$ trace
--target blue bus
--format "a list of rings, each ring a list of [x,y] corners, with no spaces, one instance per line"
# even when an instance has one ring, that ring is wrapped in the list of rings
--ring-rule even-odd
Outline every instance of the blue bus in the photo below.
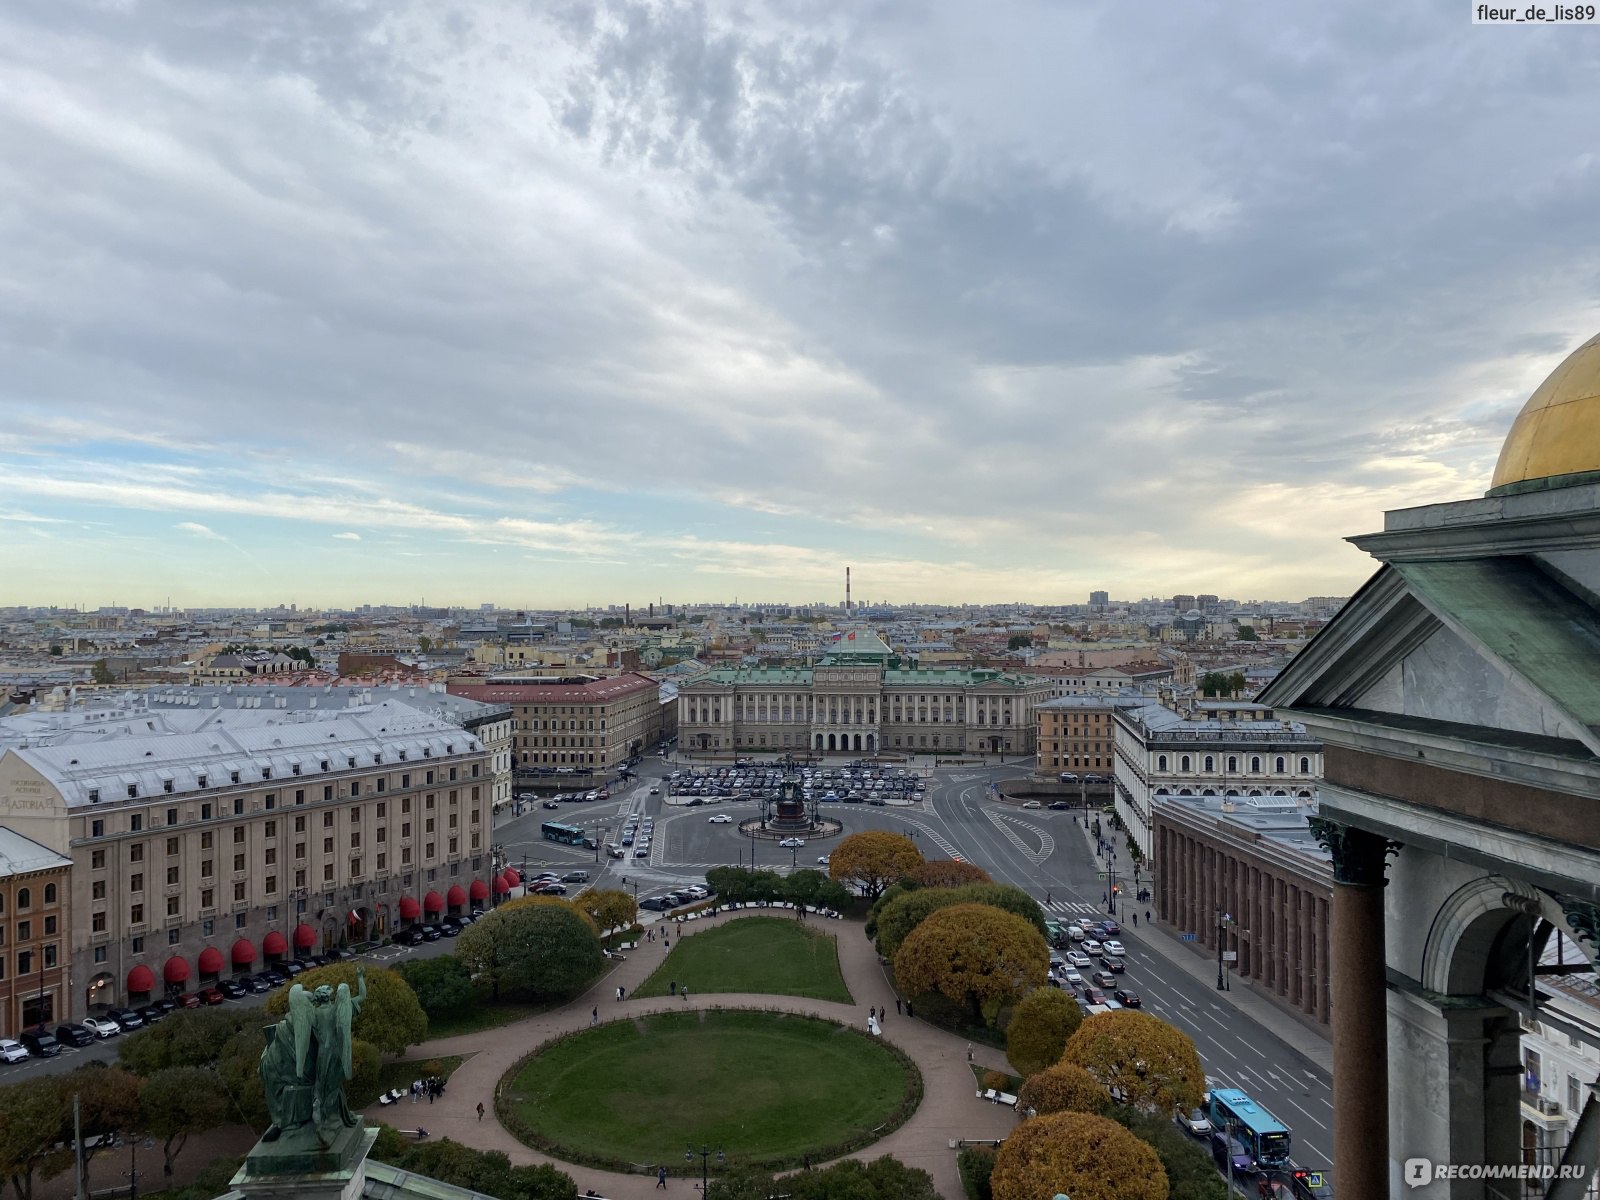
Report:
[[[540,828],[544,839],[568,845],[585,845],[585,834],[581,828],[556,822],[544,822]]]
[[[1216,1128],[1233,1134],[1243,1142],[1260,1168],[1274,1169],[1288,1167],[1291,1136],[1287,1127],[1262,1106],[1238,1089],[1218,1089],[1209,1093],[1209,1117]]]

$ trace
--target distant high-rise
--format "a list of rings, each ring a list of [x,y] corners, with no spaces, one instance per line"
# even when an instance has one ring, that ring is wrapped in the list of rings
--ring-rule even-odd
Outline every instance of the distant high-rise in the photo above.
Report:
[[[1172,596],[1171,608],[1180,613],[1186,612],[1196,607],[1196,599],[1194,595],[1180,594]]]
[[[1216,595],[1204,594],[1196,596],[1196,606],[1204,611],[1215,607],[1218,603],[1218,598]]]
[[[1103,608],[1108,606],[1109,602],[1109,595],[1107,591],[1091,591],[1089,598],[1089,602],[1090,606]]]

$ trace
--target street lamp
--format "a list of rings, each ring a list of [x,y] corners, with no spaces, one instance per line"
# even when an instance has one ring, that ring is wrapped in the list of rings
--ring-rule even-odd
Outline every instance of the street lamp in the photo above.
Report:
[[[1218,990],[1225,990],[1228,985],[1225,977],[1224,962],[1224,944],[1226,927],[1232,923],[1231,914],[1218,910],[1218,938],[1217,961],[1218,974],[1216,986]]]
[[[704,1194],[708,1188],[708,1164],[712,1151],[707,1147],[703,1147],[698,1152],[702,1159],[702,1193]],[[720,1167],[726,1163],[726,1155],[722,1149],[718,1149],[715,1153]],[[690,1148],[685,1151],[685,1161],[692,1164],[692,1160],[697,1152]]]

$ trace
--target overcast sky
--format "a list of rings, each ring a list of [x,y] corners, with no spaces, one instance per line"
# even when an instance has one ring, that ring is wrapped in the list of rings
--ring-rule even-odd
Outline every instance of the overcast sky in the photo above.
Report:
[[[0,24],[0,603],[173,604],[406,602],[556,606],[658,599],[839,600],[849,564],[858,600],[1084,602],[1091,587],[1122,597],[1208,592],[1244,598],[1348,594],[1371,562],[1340,539],[1381,527],[1384,509],[1482,494],[1514,411],[1561,357],[1600,328],[1600,28],[1473,27],[1467,3],[1173,4],[824,0],[715,4],[9,0]]]

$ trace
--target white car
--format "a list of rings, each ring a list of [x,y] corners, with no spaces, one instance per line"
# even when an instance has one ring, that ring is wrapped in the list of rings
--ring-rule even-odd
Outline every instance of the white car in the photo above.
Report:
[[[1030,800],[1023,803],[1021,807],[1024,809],[1041,809],[1043,806],[1041,802],[1036,800]]]
[[[1082,947],[1085,952],[1090,955],[1096,955],[1100,953],[1102,949],[1101,943],[1093,938],[1086,938],[1082,943]]]
[[[0,1039],[0,1059],[7,1063],[13,1063],[25,1061],[29,1058],[29,1051],[20,1043],[11,1039]]]
[[[793,849],[803,847],[805,843],[804,839],[794,837],[784,839],[779,842],[780,847]]]
[[[652,786],[649,790],[649,795],[655,796],[660,794],[660,788],[656,786]]]
[[[1111,939],[1103,942],[1103,952],[1109,954],[1119,957],[1125,956],[1125,950],[1123,945],[1119,940]]]
[[[121,1027],[111,1020],[95,1017],[86,1017],[81,1024],[93,1032],[98,1039],[106,1039],[121,1034]]]
[[[1209,1135],[1214,1128],[1202,1108],[1196,1108],[1186,1113],[1180,1109],[1176,1114],[1177,1122],[1190,1133],[1196,1136],[1203,1137]]]
[[[711,815],[708,819],[708,823],[731,823],[733,818],[730,814],[722,813]]]
[[[817,858],[817,864],[820,865],[826,866],[830,865],[831,860],[831,856],[827,855],[822,855]]]
[[[1082,970],[1092,966],[1092,960],[1087,954],[1077,951],[1069,951],[1064,956],[1068,966]]]
[[[1065,983],[1075,988],[1083,987],[1084,981],[1083,977],[1078,970],[1068,967],[1062,973],[1062,978]]]

